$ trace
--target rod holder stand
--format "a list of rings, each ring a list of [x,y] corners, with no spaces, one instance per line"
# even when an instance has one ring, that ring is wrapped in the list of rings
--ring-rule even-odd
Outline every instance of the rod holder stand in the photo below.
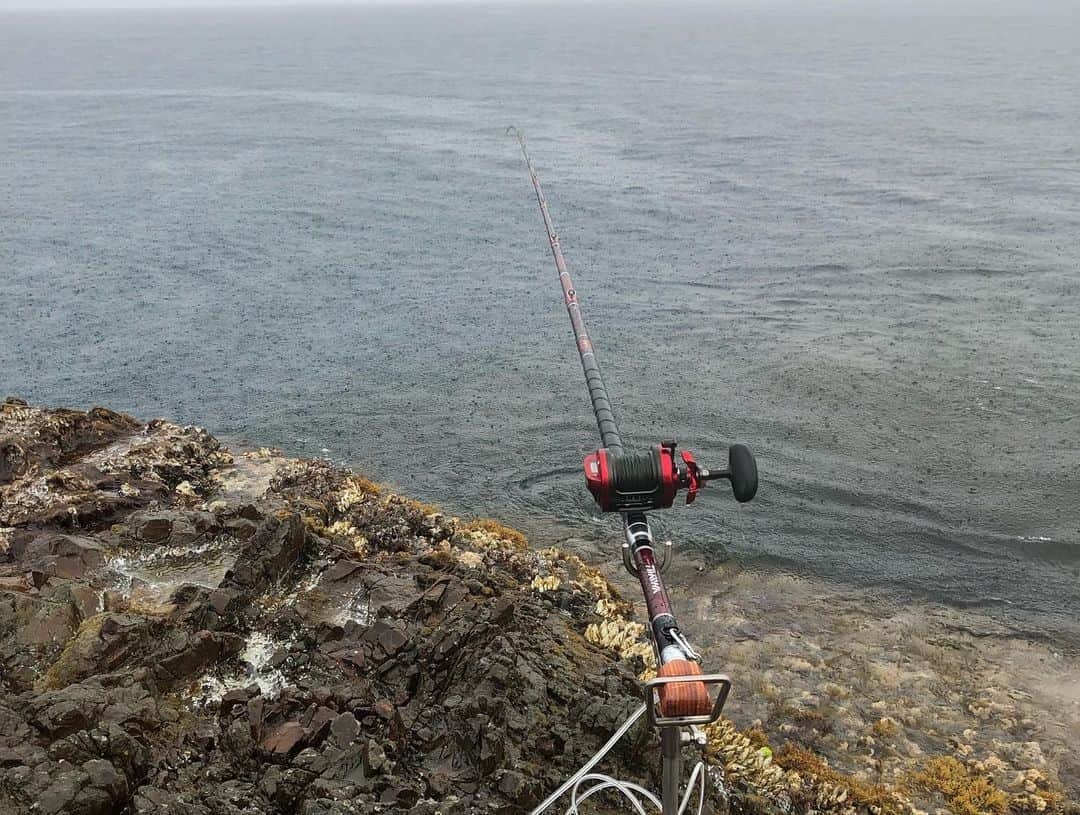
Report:
[[[712,674],[657,677],[644,684],[644,694],[647,714],[651,726],[660,728],[671,727],[685,727],[710,724],[719,719],[732,686],[730,678],[725,674]],[[681,683],[703,683],[707,686],[718,686],[718,692],[710,713],[696,716],[663,716],[660,710],[658,690],[662,685]]]

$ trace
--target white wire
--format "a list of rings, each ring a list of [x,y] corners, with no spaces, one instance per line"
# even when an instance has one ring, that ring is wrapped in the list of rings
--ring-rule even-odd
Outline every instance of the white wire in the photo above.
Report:
[[[701,815],[705,798],[706,788],[706,781],[705,766],[703,761],[699,761],[696,765],[691,773],[687,786],[686,792],[678,810],[678,815],[684,815],[689,803],[694,790],[695,780],[699,780],[699,795],[697,815]]]
[[[571,802],[564,815],[579,815],[579,805],[593,795],[607,789],[615,789],[629,802],[639,815],[648,815],[641,797],[663,814],[663,804],[654,794],[637,784],[616,779],[608,775],[589,772],[615,745],[630,728],[644,713],[646,709],[642,704],[597,753],[559,788],[532,811],[530,815],[540,815],[552,806],[567,790],[571,790]],[[684,815],[694,794],[696,781],[698,796],[697,815],[701,815],[706,795],[706,775],[704,762],[698,762],[691,773],[684,796],[677,810],[677,815]],[[589,781],[597,782],[579,795],[579,787]]]
[[[646,789],[634,783],[619,780],[603,774],[589,774],[579,780],[572,791],[571,804],[567,811],[567,815],[576,815],[578,804],[595,793],[607,788],[612,787],[616,789],[629,800],[640,815],[648,815],[637,796],[642,795],[654,806],[662,810],[662,804],[653,794]],[[602,782],[595,785],[579,797],[576,791],[581,784],[590,779]]]
[[[615,745],[632,726],[646,711],[646,707],[643,703],[635,711],[600,750],[576,773],[566,782],[532,811],[531,815],[539,815],[545,811],[568,790],[576,784],[578,780],[589,772]]]

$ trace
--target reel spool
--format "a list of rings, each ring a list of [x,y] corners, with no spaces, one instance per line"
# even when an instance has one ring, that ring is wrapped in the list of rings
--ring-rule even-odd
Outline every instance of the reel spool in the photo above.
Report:
[[[585,457],[583,464],[588,488],[603,512],[645,511],[670,508],[680,490],[687,489],[686,504],[692,503],[700,489],[710,480],[726,479],[730,481],[735,499],[741,503],[749,502],[756,494],[758,483],[757,467],[753,454],[745,444],[734,444],[728,450],[728,466],[723,469],[710,470],[700,465],[689,451],[676,452],[677,444],[674,440],[662,442],[645,451],[618,451],[602,448]]]

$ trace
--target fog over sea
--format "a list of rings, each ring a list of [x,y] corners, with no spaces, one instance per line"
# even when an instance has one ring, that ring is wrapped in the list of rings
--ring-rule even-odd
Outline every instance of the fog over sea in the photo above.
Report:
[[[279,446],[292,455],[327,456],[458,514],[496,515],[543,542],[573,538],[618,543],[616,522],[594,512],[579,467],[598,439],[539,214],[509,123],[526,131],[625,434],[644,445],[673,435],[707,463],[721,463],[732,440],[755,449],[763,478],[757,501],[741,507],[713,486],[693,506],[656,517],[662,533],[711,556],[881,594],[979,608],[1015,630],[1076,648],[1080,630],[1080,5],[840,4],[351,7],[0,14],[0,391],[39,403],[114,409],[201,424],[228,441]]]

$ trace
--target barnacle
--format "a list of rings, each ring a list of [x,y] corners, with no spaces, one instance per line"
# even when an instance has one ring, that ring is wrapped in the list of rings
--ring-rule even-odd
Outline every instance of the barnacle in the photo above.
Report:
[[[723,768],[725,776],[731,783],[753,789],[777,801],[782,801],[788,794],[790,781],[782,769],[774,764],[771,755],[764,752],[748,737],[736,729],[732,723],[724,718],[705,727],[707,739],[706,757],[710,762]]]
[[[344,520],[340,520],[325,528],[325,533],[335,537],[340,537],[344,538],[350,542],[356,552],[361,555],[367,554],[368,548],[368,541],[366,537],[360,533],[358,529],[349,522]]]
[[[596,603],[595,610],[596,614],[603,618],[607,619],[620,616],[623,609],[624,603],[605,598],[601,598]]]
[[[489,546],[522,550],[526,549],[528,544],[525,535],[519,531],[492,519],[476,519],[465,524],[465,530],[472,533],[474,539]]]
[[[357,476],[353,476],[346,480],[338,495],[336,505],[339,512],[345,513],[358,504],[364,502],[368,497],[379,495],[380,491],[378,486],[367,479]]]
[[[541,593],[546,592],[551,592],[557,590],[561,584],[561,580],[556,576],[544,576],[536,575],[531,582],[531,588],[536,591]]]
[[[183,499],[192,500],[198,500],[199,498],[198,494],[193,486],[190,482],[185,480],[180,482],[175,489],[176,494]]]
[[[459,563],[467,568],[478,568],[484,564],[484,558],[480,553],[472,551],[466,550],[457,552],[457,559]],[[534,588],[536,588],[534,578]]]

